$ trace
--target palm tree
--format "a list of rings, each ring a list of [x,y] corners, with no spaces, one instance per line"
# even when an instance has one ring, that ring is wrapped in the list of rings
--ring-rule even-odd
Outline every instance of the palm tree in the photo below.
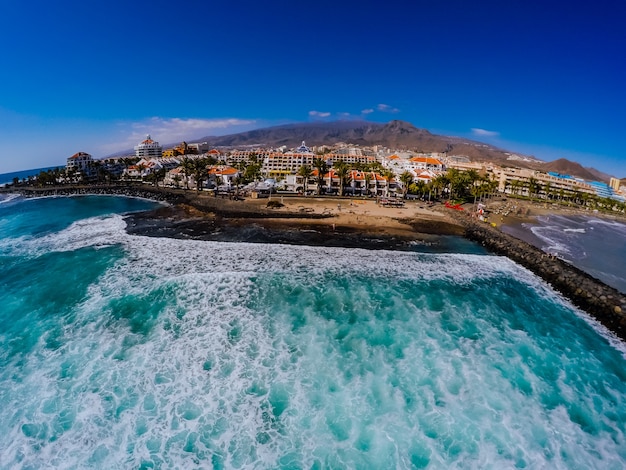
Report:
[[[338,160],[334,166],[335,173],[339,179],[339,195],[342,196],[344,195],[344,185],[346,184],[350,170],[346,163],[342,160]]]
[[[193,160],[193,174],[196,184],[196,193],[198,193],[202,184],[208,175],[207,174],[207,170],[208,162],[206,158],[200,158]]]
[[[299,169],[297,174],[303,178],[303,191],[305,196],[307,195],[307,191],[308,181],[312,174],[313,173],[311,168],[307,165],[302,165]]]
[[[406,198],[406,196],[409,186],[413,181],[413,177],[412,173],[408,171],[404,171],[400,176],[400,181],[402,182],[403,186],[403,198]]]
[[[438,198],[442,196],[445,189],[449,187],[450,181],[447,175],[448,174],[441,174],[436,177],[433,182],[435,186],[437,192],[437,196]]]
[[[545,200],[550,199],[551,199],[552,194],[552,190],[551,183],[549,182],[547,182],[544,187]]]
[[[529,197],[531,200],[536,196],[539,191],[540,186],[537,180],[533,177],[531,177],[528,182],[528,189]]]
[[[418,194],[422,194],[421,195],[423,199],[425,193],[428,186],[423,180],[418,180],[415,184],[415,188]]]
[[[316,158],[313,162],[313,166],[317,171],[317,194],[320,195],[321,193],[322,186],[324,182],[324,176],[328,171],[328,165],[324,160],[320,158]]]
[[[390,188],[393,178],[394,180],[395,174],[392,170],[388,169],[382,172],[382,176],[386,179],[387,182],[385,190],[385,197],[389,197],[390,192]]]
[[[159,181],[164,181],[166,174],[167,173],[165,168],[162,167],[155,171],[155,184],[157,188],[158,186]]]

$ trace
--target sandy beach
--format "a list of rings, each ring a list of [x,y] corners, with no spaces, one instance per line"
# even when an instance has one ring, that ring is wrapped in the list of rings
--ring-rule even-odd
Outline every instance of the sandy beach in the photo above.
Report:
[[[268,209],[268,199],[252,199],[238,201],[209,197],[200,194],[187,197],[185,201],[147,213],[130,215],[127,219],[129,232],[142,235],[211,240],[320,245],[367,248],[372,249],[406,249],[413,243],[435,244],[444,235],[463,236],[463,228],[443,212],[415,202],[409,202],[400,208],[384,207],[374,200],[306,197],[272,198],[272,201],[281,202],[282,208]]]

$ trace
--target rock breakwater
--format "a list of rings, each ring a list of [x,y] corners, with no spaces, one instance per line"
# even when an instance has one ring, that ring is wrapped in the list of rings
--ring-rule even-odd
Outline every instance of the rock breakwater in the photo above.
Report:
[[[558,258],[554,257],[531,245],[510,235],[502,232],[497,228],[471,217],[465,212],[447,210],[447,214],[454,220],[464,227],[465,237],[481,244],[490,251],[496,254],[505,256],[528,269],[550,284],[553,288],[569,299],[574,304],[591,315],[626,342],[626,295],[607,285],[575,267]]]

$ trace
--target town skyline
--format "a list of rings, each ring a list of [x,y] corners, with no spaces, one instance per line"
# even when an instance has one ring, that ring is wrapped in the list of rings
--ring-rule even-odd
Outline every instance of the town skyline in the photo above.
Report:
[[[14,47],[7,48],[4,66],[9,72],[0,76],[0,173],[59,165],[77,151],[87,151],[98,159],[134,146],[148,133],[165,143],[222,135],[283,124],[324,120],[362,119],[373,123],[401,119],[433,133],[471,139],[548,161],[565,158],[620,178],[626,176],[626,145],[623,141],[626,103],[626,67],[619,58],[626,54],[626,41],[619,26],[626,20],[626,6],[620,1],[603,1],[590,5],[550,6],[535,1],[513,6],[488,1],[477,5],[387,2],[384,7],[364,7],[353,2],[304,4],[239,2],[235,5],[210,6],[193,2],[184,9],[157,2],[109,3],[105,6],[66,1],[52,5],[40,1],[2,6],[0,38]],[[24,30],[22,17],[29,17],[30,27]],[[159,25],[146,34],[146,25]]]

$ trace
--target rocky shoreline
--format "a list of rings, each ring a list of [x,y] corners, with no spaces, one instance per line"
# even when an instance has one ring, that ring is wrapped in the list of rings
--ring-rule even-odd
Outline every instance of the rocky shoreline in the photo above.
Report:
[[[333,216],[316,213],[277,212],[259,205],[251,206],[244,202],[207,196],[190,191],[167,189],[143,186],[124,185],[120,186],[98,186],[43,188],[15,188],[10,192],[19,192],[25,197],[60,196],[98,194],[137,197],[170,203],[175,206],[193,208],[205,216],[201,219],[197,214],[185,218],[168,212],[131,216],[128,223],[128,232],[145,235],[214,240],[230,239],[234,236],[237,241],[248,241],[245,234],[256,239],[270,243],[327,244],[334,246],[399,249],[406,240],[383,235],[372,236],[365,229],[361,230],[357,227],[335,231],[311,221],[305,226],[300,226],[298,220],[309,219],[323,219]],[[620,338],[626,342],[626,295],[585,273],[579,269],[485,223],[470,217],[466,212],[440,208],[446,215],[446,221],[438,226],[448,234],[452,234],[450,227],[458,225],[457,233],[472,241],[479,243],[494,254],[505,256],[535,273],[574,304],[594,317]],[[231,219],[229,223],[220,225],[213,219],[205,217],[210,212],[214,217]],[[435,223],[431,234],[436,233]],[[167,219],[169,223],[158,224]],[[410,226],[411,221],[403,220]],[[420,231],[416,224],[413,229]]]

